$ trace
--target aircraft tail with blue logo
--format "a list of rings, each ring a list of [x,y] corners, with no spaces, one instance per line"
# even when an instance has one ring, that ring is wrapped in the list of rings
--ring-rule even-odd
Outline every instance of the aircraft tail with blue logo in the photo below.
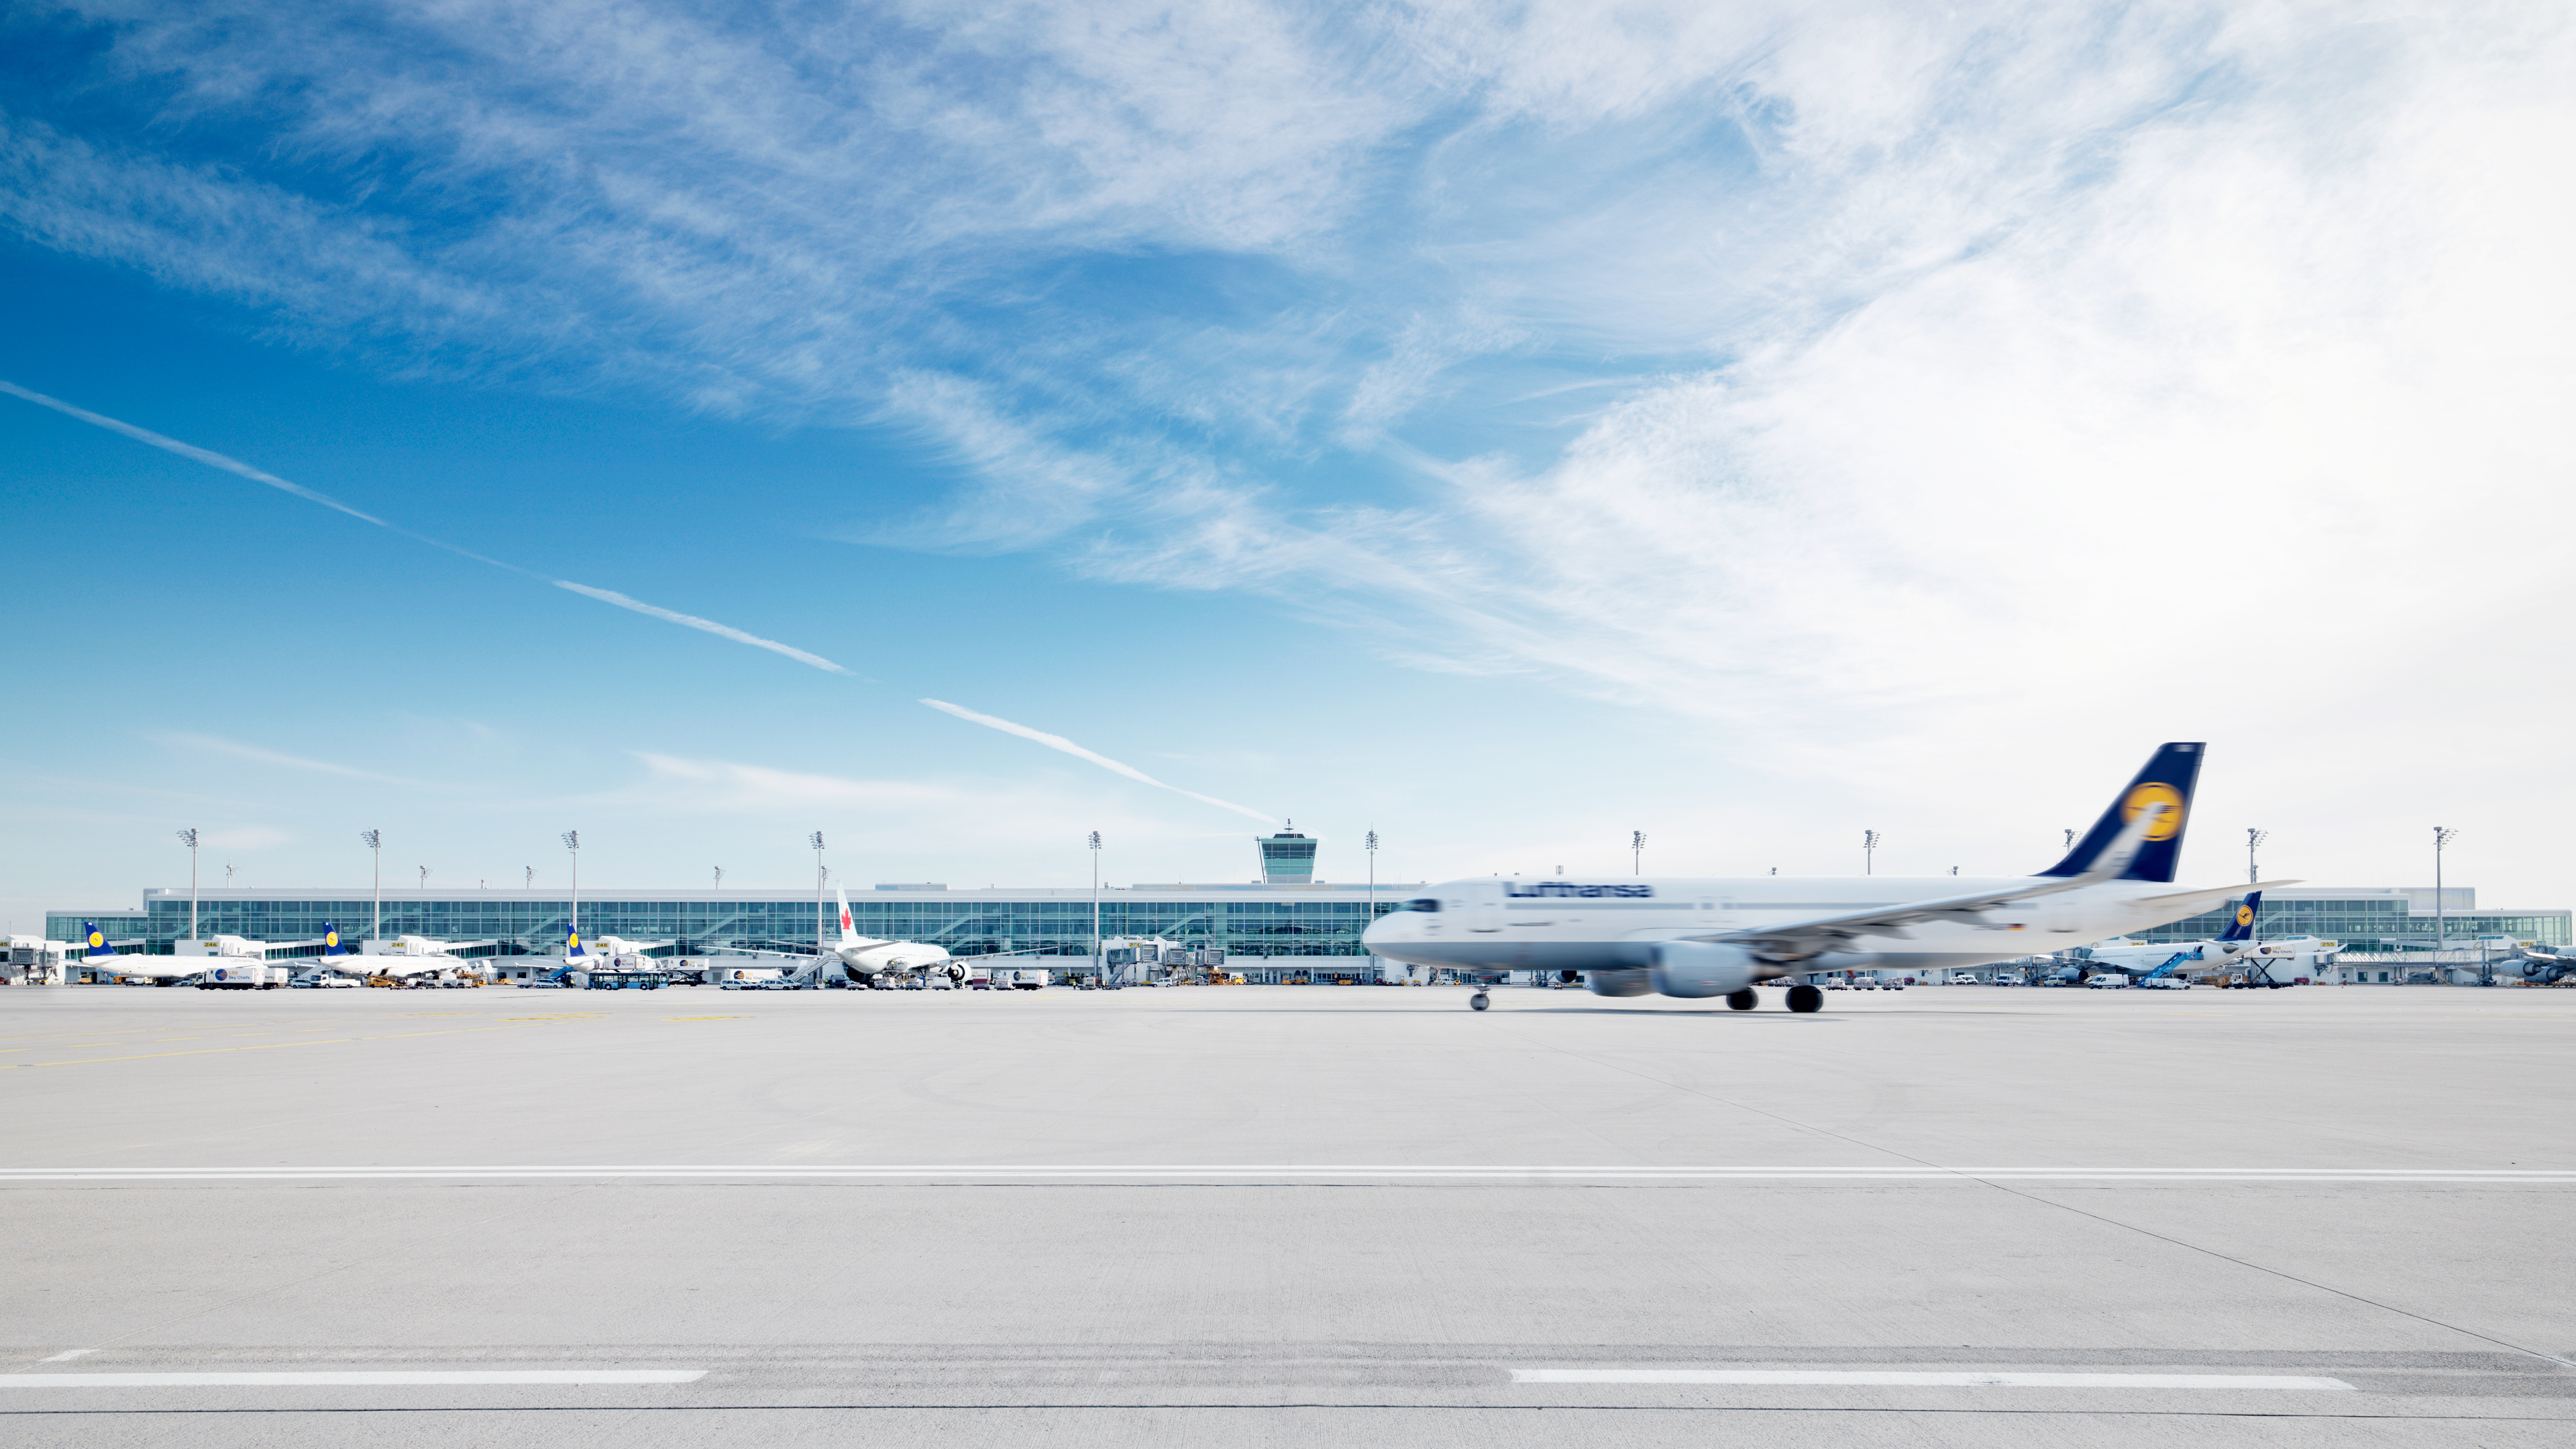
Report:
[[[322,957],[326,959],[345,958],[350,954],[342,943],[336,924],[326,921],[323,925],[324,932]]]
[[[2228,929],[2215,939],[2224,943],[2249,942],[2254,939],[2263,892],[2255,891],[2249,893],[2237,907]]]
[[[590,959],[590,953],[586,950],[576,927],[567,926],[564,958],[570,961],[584,961]]]
[[[103,934],[94,922],[83,921],[84,956],[90,959],[112,958],[119,954],[107,943]]]
[[[2202,742],[2165,743],[2060,862],[2037,874],[2046,877],[2082,876],[2114,843],[2125,827],[2151,805],[2164,808],[2119,879],[2170,884],[2175,877],[2204,749]]]

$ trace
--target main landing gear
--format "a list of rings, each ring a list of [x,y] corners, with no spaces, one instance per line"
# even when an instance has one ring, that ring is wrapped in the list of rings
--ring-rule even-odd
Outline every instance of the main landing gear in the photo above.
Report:
[[[1484,990],[1479,990],[1471,996],[1469,1004],[1472,1010],[1481,1012],[1487,1010],[1490,1005],[1490,998]]]
[[[1747,987],[1728,995],[1725,999],[1727,1005],[1730,1009],[1738,1011],[1755,1010],[1760,1002],[1753,988]]]
[[[1788,989],[1786,1005],[1792,1013],[1812,1013],[1820,1011],[1823,1004],[1823,995],[1821,989],[1811,984],[1799,984]]]

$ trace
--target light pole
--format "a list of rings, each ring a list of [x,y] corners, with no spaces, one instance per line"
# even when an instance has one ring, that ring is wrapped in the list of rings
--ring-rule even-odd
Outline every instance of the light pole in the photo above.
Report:
[[[426,889],[426,883],[430,873],[430,868],[423,865],[416,867],[419,875],[419,897],[421,909],[418,918],[424,935],[429,930],[431,913],[429,907]]]
[[[359,838],[374,854],[374,867],[373,902],[369,940],[381,939],[381,830],[371,829],[360,832]]]
[[[523,871],[523,891],[532,891],[533,883],[533,866],[524,866]]]
[[[2446,944],[2446,904],[2442,886],[2443,874],[2443,857],[2445,848],[2458,834],[2457,830],[2438,826],[2433,828],[2436,863],[2436,908],[2437,922],[2434,946],[2435,952],[2435,966],[2438,978],[2440,954]]]
[[[1379,847],[1379,836],[1373,829],[1366,832],[1364,839],[1365,848],[1368,853],[1368,883],[1362,930],[1363,944],[1365,932],[1374,921],[1374,869],[1375,855]]]
[[[2269,831],[2252,828],[2247,828],[2248,869],[2248,885],[2258,884],[2260,880],[2257,858],[2258,849],[2268,838]]]
[[[567,953],[578,941],[578,860],[580,841],[577,830],[563,832],[560,837],[571,856],[571,895],[567,942]]]
[[[193,827],[177,831],[177,837],[191,852],[191,894],[190,937],[194,938],[198,931],[198,869],[199,831]]]
[[[1102,835],[1096,830],[1089,833],[1088,846],[1092,856],[1092,890],[1093,942],[1092,963],[1095,980],[1103,971],[1103,962],[1099,889],[1099,853],[1102,848]]]
[[[1881,834],[1874,830],[1864,830],[1865,875],[1874,875],[1874,852],[1881,840]]]
[[[1646,835],[1642,830],[1632,831],[1631,849],[1632,853],[1632,875],[1641,875],[1642,851],[1646,842]]]
[[[722,880],[724,872],[721,867],[713,868],[715,890],[720,893]]]
[[[816,829],[809,835],[809,844],[816,854],[817,864],[817,958],[814,978],[818,987],[822,976],[822,957],[828,949],[825,938],[825,914],[824,895],[826,880],[824,860],[825,840],[823,833]]]

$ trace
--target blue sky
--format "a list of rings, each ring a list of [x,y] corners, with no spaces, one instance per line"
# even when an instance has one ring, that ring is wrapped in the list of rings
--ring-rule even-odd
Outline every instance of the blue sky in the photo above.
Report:
[[[366,869],[355,832],[384,829],[389,873],[447,884],[561,880],[560,830],[582,828],[592,882],[794,884],[820,827],[843,879],[1073,884],[1099,828],[1111,880],[1239,879],[1258,814],[1325,834],[1324,875],[1356,879],[1362,830],[1382,832],[1384,877],[1623,867],[1632,828],[1666,871],[1842,872],[1873,827],[1893,871],[2028,870],[2161,738],[2213,742],[2190,871],[2226,879],[2245,825],[2273,830],[2268,872],[2346,884],[2419,881],[2433,823],[2462,828],[2452,871],[2504,904],[2566,904],[2565,610],[2550,582],[2568,508],[2570,34],[2542,9],[2201,5],[1146,6],[319,5],[296,8],[129,2],[14,12],[0,30],[0,380],[312,489],[404,534],[17,397],[0,397],[0,462],[21,562],[8,663],[38,704],[8,717],[4,915],[121,904],[186,870],[170,832],[195,825],[242,885],[342,885]],[[555,586],[606,591],[839,665],[844,673]],[[972,721],[975,714],[1071,741],[1132,774]]]

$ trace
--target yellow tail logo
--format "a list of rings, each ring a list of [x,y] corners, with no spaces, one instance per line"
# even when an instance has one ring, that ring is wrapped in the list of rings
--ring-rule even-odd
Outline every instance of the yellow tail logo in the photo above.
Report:
[[[2170,785],[2158,782],[2145,782],[2134,787],[2123,802],[2123,822],[2132,821],[2150,805],[2163,805],[2165,810],[2145,834],[2145,841],[2158,842],[2173,839],[2183,829],[2184,803],[2181,793]]]

